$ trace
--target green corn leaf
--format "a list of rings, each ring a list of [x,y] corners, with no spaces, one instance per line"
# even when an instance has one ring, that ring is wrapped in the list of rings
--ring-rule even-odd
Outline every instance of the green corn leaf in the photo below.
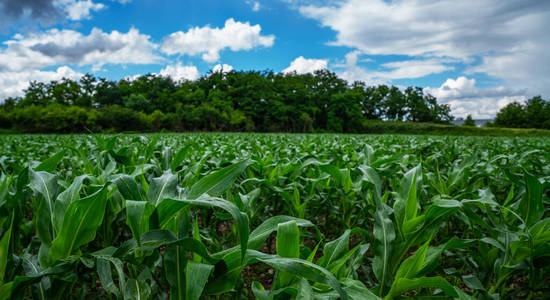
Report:
[[[114,295],[118,298],[123,297],[120,291],[113,281],[111,267],[111,262],[103,258],[97,257],[96,260],[97,272],[103,289]],[[125,283],[121,283],[121,289],[125,292]]]
[[[542,200],[542,185],[539,180],[529,173],[525,172],[525,183],[527,192],[522,199],[519,206],[519,213],[522,218],[527,225],[530,226],[540,220],[544,213],[544,208]]]
[[[27,276],[31,276],[39,274],[43,270],[38,263],[38,260],[36,256],[32,256],[28,253],[24,253],[21,257],[22,264],[24,269]],[[44,300],[48,299],[47,294],[48,290],[51,286],[51,282],[50,282],[49,278],[43,278],[41,281],[36,283],[31,286],[31,290],[34,296],[40,299]]]
[[[394,279],[405,278],[412,279],[418,274],[424,265],[425,260],[427,252],[428,252],[429,242],[427,242],[416,251],[415,254],[409,257],[403,261],[398,269]]]
[[[144,281],[140,280],[133,279],[129,279],[126,285],[126,289],[124,295],[124,299],[133,300],[143,300],[150,299],[151,293],[151,291],[148,283]]]
[[[276,244],[276,250],[278,255],[282,257],[298,258],[300,253],[299,249],[300,241],[300,234],[299,229],[295,221],[289,221],[284,223],[278,224]]]
[[[124,198],[124,199],[129,200],[143,201],[145,200],[142,195],[139,187],[133,176],[122,174],[115,179],[114,182],[117,186],[119,191]]]
[[[149,220],[151,216],[155,209],[153,205],[148,202],[140,201],[126,200],[126,215],[127,217],[126,222],[130,228],[134,237],[139,245],[140,243],[140,236],[149,230]]]
[[[270,291],[266,291],[262,284],[256,281],[254,281],[251,286],[252,291],[256,299],[257,300],[273,300],[273,295]]]
[[[384,299],[392,299],[405,293],[415,289],[424,288],[440,288],[447,296],[455,298],[459,296],[451,284],[442,277],[437,276],[435,277],[423,277],[411,279],[407,278],[400,278],[395,281],[390,291]]]
[[[186,300],[198,300],[200,297],[208,279],[213,269],[212,265],[203,264],[201,263],[189,262],[186,268],[186,272],[189,276],[186,277]]]
[[[326,173],[330,174],[333,178],[337,186],[341,186],[342,184],[343,176],[341,170],[337,167],[331,164],[325,164],[323,165],[319,165],[319,169]]]
[[[298,227],[295,221],[289,221],[278,225],[276,241],[276,254],[282,257],[293,258],[299,258],[300,252],[300,232]],[[275,284],[275,288],[283,287],[287,285],[292,279],[294,275],[280,271],[277,276],[277,281]]]
[[[74,201],[80,199],[80,191],[82,187],[84,180],[90,177],[87,175],[83,175],[75,178],[69,187],[62,192],[58,195],[54,205],[54,214],[53,219],[56,232],[60,232],[61,228],[67,207]]]
[[[150,203],[156,207],[163,199],[176,197],[178,177],[167,170],[162,176],[152,179],[148,189],[147,198]],[[137,200],[136,198],[132,200]]]
[[[348,299],[347,293],[342,288],[342,287],[335,277],[327,270],[317,265],[301,259],[293,258],[285,258],[274,255],[268,255],[250,249],[247,253],[247,257],[254,259],[269,265],[279,271],[284,271],[288,273],[293,274],[315,282],[322,283],[328,285],[338,292],[339,296],[344,300]]]
[[[173,220],[179,214],[181,210],[188,206],[187,202],[176,199],[167,198],[160,202],[156,209],[157,216],[158,220],[158,228],[162,229],[166,229],[169,222]]]
[[[231,165],[206,176],[202,178],[191,187],[189,192],[186,198],[193,200],[204,194],[207,194],[211,196],[218,196],[220,195],[231,187],[239,175],[246,169],[250,162],[247,159],[238,163]]]
[[[326,243],[326,244],[323,250],[323,256],[319,259],[318,264],[326,268],[334,261],[338,260],[340,258],[349,251],[349,239],[351,231],[347,229],[340,237],[330,242]]]
[[[2,285],[0,285],[0,300],[7,300],[11,299],[14,282],[10,282]]]
[[[54,216],[54,203],[57,196],[58,188],[57,181],[57,177],[54,175],[43,171],[35,172],[31,170],[30,173],[30,180],[29,187],[36,193],[42,196],[38,208],[36,226],[37,233],[42,243],[50,245],[56,234],[53,220]]]
[[[150,251],[163,246],[178,246],[188,252],[193,252],[199,254],[204,259],[213,264],[219,263],[221,261],[213,257],[209,254],[205,245],[201,242],[189,237],[179,239],[171,232],[167,230],[151,230],[140,237],[141,241],[141,245],[137,245],[136,240],[130,240],[122,245],[112,253],[112,257],[119,258],[123,258],[133,254],[137,251]]]
[[[313,300],[313,291],[311,286],[308,281],[304,279],[300,279],[297,284],[298,286],[298,292],[296,296],[296,300]]]
[[[186,294],[185,295],[186,285],[186,269],[188,261],[188,252],[184,248],[177,245],[170,245],[166,247],[166,251],[164,257],[164,266],[167,280],[170,286],[171,299],[185,300]],[[193,274],[189,274],[189,276],[193,276]]]
[[[291,221],[295,221],[299,227],[313,227],[314,225],[310,221],[289,216],[275,216],[266,220],[250,233],[248,244],[248,249],[257,250],[263,245],[271,233],[276,232],[279,224]],[[213,256],[221,257],[227,254],[240,249],[240,245],[232,248],[218,252]]]
[[[403,199],[406,199],[405,212],[405,220],[411,220],[417,216],[418,206],[418,198],[417,198],[419,182],[421,179],[421,166],[419,165],[412,169],[405,174],[402,182],[401,191]]]
[[[345,278],[342,282],[344,289],[347,293],[351,299],[358,300],[380,300],[380,298],[373,293],[368,289],[367,289],[363,283],[357,280],[354,280],[350,278]]]
[[[34,171],[39,172],[37,171],[53,172],[56,168],[60,161],[62,160],[66,153],[66,150],[63,150],[59,152],[50,157],[43,161],[36,167],[35,166]]]
[[[163,147],[162,153],[161,156],[161,166],[162,170],[166,170],[171,169],[171,167],[170,163],[172,160],[172,158],[173,152],[171,147]]]
[[[12,229],[14,221],[14,216],[16,215],[12,215],[9,229],[3,233],[3,235],[1,239],[0,240],[0,287],[6,280],[6,270],[8,263],[8,259],[10,256],[9,254],[10,244],[12,233]]]
[[[180,166],[183,161],[189,153],[188,152],[191,146],[191,144],[189,144],[184,147],[180,149],[172,159],[170,166],[171,166],[172,172],[176,172],[177,167]]]
[[[396,219],[397,226],[400,233],[403,234],[403,227],[405,222],[414,218],[417,216],[418,208],[418,187],[421,186],[421,166],[419,165],[406,172],[400,183],[400,191],[395,200],[393,208]]]
[[[391,261],[395,237],[396,237],[392,221],[389,217],[387,211],[382,207],[377,210],[375,214],[374,228],[373,232],[375,241],[374,242],[374,250],[375,256],[372,264],[374,273],[380,284],[381,294],[385,287],[391,285],[392,276]]]
[[[241,253],[241,259],[244,259],[248,243],[249,235],[249,223],[248,216],[240,211],[234,204],[226,200],[220,198],[208,197],[203,197],[193,200],[179,200],[187,203],[193,206],[198,206],[215,208],[219,208],[224,210],[231,214],[235,221],[237,228],[238,234],[240,239]]]
[[[363,174],[363,178],[361,180],[371,183],[374,187],[374,198],[376,202],[376,206],[379,207],[382,203],[382,181],[377,172],[372,167],[368,166],[360,166],[359,168]]]
[[[66,211],[61,228],[60,232],[52,243],[49,253],[50,258],[55,261],[69,256],[79,249],[79,247],[88,243],[95,238],[97,228],[101,225],[105,213],[105,209],[107,201],[107,184],[97,192],[83,199],[71,202]]]

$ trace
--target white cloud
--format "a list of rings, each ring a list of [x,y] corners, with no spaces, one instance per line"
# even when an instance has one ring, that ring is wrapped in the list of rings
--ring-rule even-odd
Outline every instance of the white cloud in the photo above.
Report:
[[[523,102],[527,99],[526,90],[516,90],[500,86],[495,88],[480,88],[476,87],[476,80],[461,76],[456,79],[448,78],[439,88],[433,88],[427,87],[424,91],[433,95],[437,98],[440,103],[448,104],[451,106],[452,114],[457,117],[465,117],[470,113],[474,119],[486,119],[493,118],[499,110],[508,104],[515,101],[519,102]]]
[[[150,36],[139,33],[138,29],[132,28],[126,33],[115,31],[108,33],[104,32],[100,29],[94,28],[88,36],[72,30],[60,30],[54,29],[41,33],[30,34],[26,36],[17,35],[12,39],[4,42],[5,48],[0,50],[0,73],[4,70],[19,71],[29,69],[35,69],[62,64],[93,65],[96,69],[106,64],[146,64],[157,63],[164,60],[153,52],[158,46],[150,41]]]
[[[289,67],[286,68],[281,72],[286,73],[295,72],[299,74],[313,73],[313,72],[318,70],[327,69],[328,64],[328,60],[324,59],[307,59],[301,56],[292,61]]]
[[[246,4],[250,6],[252,10],[252,11],[257,12],[260,10],[261,6],[260,2],[258,1],[249,0],[245,0]]]
[[[292,1],[302,15],[319,21],[321,25],[330,28],[336,32],[336,39],[329,44],[350,47],[370,55],[405,55],[423,60],[435,58],[443,59],[452,58],[468,66],[466,74],[483,73],[504,80],[508,86],[528,88],[531,94],[544,93],[550,95],[550,56],[546,53],[550,45],[550,36],[547,31],[550,26],[550,1],[528,0],[523,1],[509,0],[440,0],[387,1],[383,0],[342,0],[317,3],[300,1]],[[420,75],[423,70],[435,73],[440,71],[441,66],[434,66],[427,69],[415,67]],[[394,75],[411,77],[411,74],[396,74]],[[402,67],[399,72],[407,72]],[[475,65],[480,58],[481,64]]]
[[[220,51],[227,48],[232,51],[249,50],[259,46],[270,47],[273,45],[275,37],[272,35],[261,35],[261,29],[260,25],[255,25],[251,26],[249,22],[243,23],[230,18],[225,23],[224,28],[211,28],[210,26],[200,27],[194,27],[185,32],[180,31],[173,33],[166,37],[162,45],[161,50],[165,53],[171,55],[175,54],[190,55],[192,56],[202,54],[202,59],[208,62],[214,62],[220,59]]]
[[[347,53],[345,57],[345,63],[334,66],[343,70],[337,72],[338,75],[349,82],[358,81],[363,81],[369,84],[386,84],[396,79],[410,79],[423,77],[431,74],[435,74],[454,69],[454,67],[449,65],[454,60],[438,58],[410,60],[390,62],[381,64],[380,66],[382,70],[369,70],[358,65],[357,62],[370,62],[370,59],[358,59],[362,52],[358,50]]]
[[[44,32],[25,35],[17,34],[10,40],[3,42],[4,47],[0,48],[0,99],[11,96],[21,95],[23,89],[27,87],[30,80],[47,81],[58,79],[62,77],[77,78],[82,75],[65,66],[59,67],[61,65],[77,65],[81,66],[88,65],[97,70],[106,64],[142,64],[157,63],[164,60],[153,52],[158,46],[151,42],[149,36],[140,34],[138,30],[133,28],[126,33],[115,31],[107,34],[100,29],[94,28],[88,36],[72,30],[60,30],[54,29]],[[57,67],[57,71],[48,71],[40,70],[47,67]]]
[[[260,10],[260,3],[257,1],[256,0],[253,4],[252,10],[256,12]]]
[[[326,6],[302,6],[299,11],[305,16],[319,20],[322,25],[329,27],[338,32],[334,44],[357,48],[368,54],[435,55],[439,56],[462,57],[505,48],[510,49],[516,46],[518,41],[522,42],[533,37],[525,37],[526,31],[535,29],[536,23],[525,19],[544,11],[548,14],[550,4],[546,1],[465,0],[461,1],[447,0],[442,1],[428,0],[421,1],[345,0]]]
[[[28,70],[16,72],[0,72],[0,101],[2,101],[6,98],[11,97],[22,96],[24,89],[28,88],[30,81],[48,82],[54,80],[58,80],[62,78],[68,78],[76,80],[83,76],[83,74],[75,71],[67,66],[62,66],[53,71]]]
[[[212,72],[216,73],[217,72],[222,72],[227,73],[233,71],[233,66],[226,64],[217,64],[212,68]]]
[[[180,62],[176,65],[170,65],[161,70],[160,73],[161,76],[167,76],[171,77],[174,81],[191,80],[197,80],[200,76],[198,69],[194,66],[183,66]]]
[[[93,0],[2,0],[0,3],[0,25],[7,26],[11,22],[21,18],[28,20],[39,20],[43,26],[48,27],[65,18],[73,21],[77,21],[90,18],[92,12],[101,10],[106,8],[106,4],[93,2]]]
[[[73,0],[58,0],[54,2],[58,6],[65,10],[68,19],[75,21],[92,18],[90,15],[91,11],[98,11],[107,7],[101,3],[95,3],[90,0],[79,1]]]
[[[370,75],[375,78],[388,79],[416,78],[420,78],[431,74],[435,74],[454,69],[454,67],[444,64],[448,61],[440,59],[427,59],[423,60],[410,60],[385,63],[380,66],[389,69],[388,71],[382,71],[374,72]]]

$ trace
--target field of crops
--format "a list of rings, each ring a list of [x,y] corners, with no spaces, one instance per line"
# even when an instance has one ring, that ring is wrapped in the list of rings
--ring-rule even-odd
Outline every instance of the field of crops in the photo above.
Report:
[[[246,134],[162,134],[105,136],[69,135],[0,136],[0,299],[388,299],[408,297],[474,299],[550,299],[550,139],[538,138],[486,138],[460,137]]]

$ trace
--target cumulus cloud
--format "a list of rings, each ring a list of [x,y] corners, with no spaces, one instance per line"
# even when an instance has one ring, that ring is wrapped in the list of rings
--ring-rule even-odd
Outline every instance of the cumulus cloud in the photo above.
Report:
[[[212,28],[209,26],[192,28],[185,32],[180,31],[173,33],[166,37],[162,45],[161,50],[168,55],[179,54],[192,56],[202,54],[202,59],[207,62],[214,62],[220,59],[220,50],[229,49],[232,51],[249,50],[259,46],[270,47],[273,45],[275,37],[272,35],[261,35],[261,29],[260,25],[255,25],[251,26],[249,22],[243,23],[230,18],[225,23],[223,28]]]
[[[505,80],[508,85],[517,87],[521,86],[529,88],[532,93],[550,93],[550,57],[546,52],[550,45],[550,36],[547,32],[550,22],[550,1],[528,0],[523,1],[507,0],[465,0],[461,1],[445,0],[386,1],[382,0],[343,0],[325,2],[318,4],[298,2],[297,7],[302,15],[319,21],[321,25],[330,28],[336,32],[336,38],[328,44],[350,47],[370,55],[405,55],[425,60],[435,58],[444,59],[451,58],[470,66],[465,74],[484,73]],[[442,67],[433,65],[428,69],[415,67],[420,75],[424,69],[433,73],[441,71]],[[401,73],[407,71],[399,67]],[[474,64],[481,59],[481,64]]]
[[[523,19],[550,10],[550,2],[533,0],[519,1],[486,0],[442,1],[429,0],[421,1],[346,0],[327,6],[316,6],[310,5],[300,7],[300,12],[305,16],[319,20],[322,25],[329,27],[337,32],[337,37],[333,44],[357,48],[368,54],[401,54],[413,56],[430,54],[440,56],[463,57],[504,48],[510,49],[524,39],[525,30],[534,29],[533,23]],[[522,25],[519,29],[516,25]]]
[[[440,87],[434,88],[429,87],[425,88],[425,92],[432,94],[438,99],[438,102],[451,105],[452,114],[457,117],[465,117],[470,113],[474,119],[489,119],[494,117],[499,110],[508,104],[515,101],[520,102],[524,102],[527,98],[525,89],[519,90],[508,88],[501,86],[494,88],[480,88],[476,87],[476,79],[462,76],[456,79],[448,78]]]
[[[4,16],[5,18],[16,19],[25,15],[30,17],[44,22],[48,22],[63,15],[61,10],[54,4],[55,0],[3,0],[0,4],[0,16]]]
[[[57,0],[60,6],[65,9],[68,19],[75,21],[79,20],[88,19],[92,16],[90,16],[91,11],[98,11],[107,7],[101,3],[95,3],[90,0],[81,1],[69,0]]]
[[[2,101],[6,98],[11,97],[22,96],[24,89],[28,88],[30,81],[48,82],[54,80],[58,80],[62,78],[69,78],[75,80],[83,76],[83,74],[75,71],[67,66],[62,66],[53,71],[28,70],[17,72],[0,72],[0,101]]]
[[[194,66],[184,66],[180,63],[176,64],[167,66],[159,72],[161,76],[171,77],[174,81],[191,80],[197,80],[200,76],[198,69]]]
[[[44,32],[25,35],[18,34],[8,41],[3,42],[3,47],[0,47],[0,100],[6,97],[20,95],[30,80],[49,81],[63,77],[74,78],[82,76],[66,66],[58,67],[62,65],[68,65],[91,66],[96,70],[107,64],[149,64],[161,62],[163,59],[154,53],[157,45],[151,42],[149,36],[140,34],[138,30],[132,28],[126,33],[115,31],[108,33],[104,32],[100,29],[94,28],[88,36],[72,30],[60,30],[54,29]],[[57,67],[56,71],[44,71],[40,69]]]
[[[313,72],[318,70],[327,69],[328,64],[328,60],[324,59],[307,59],[301,56],[292,61],[289,67],[286,68],[281,72],[286,73],[295,72],[299,74],[313,73]]]
[[[45,32],[26,35],[17,35],[12,39],[4,42],[5,49],[0,49],[0,70],[5,69],[13,71],[18,71],[28,69],[34,69],[63,64],[92,65],[96,69],[106,64],[148,64],[161,62],[162,58],[153,53],[158,46],[150,41],[150,36],[139,33],[138,29],[132,28],[126,33],[115,31],[108,33],[104,32],[100,29],[94,28],[89,35],[84,35],[77,31],[52,29]]]
[[[58,20],[66,17],[70,20],[76,21],[90,18],[91,11],[98,11],[107,7],[101,3],[96,3],[91,0],[3,0],[0,4],[0,17],[3,17],[2,25],[6,25],[9,20],[15,20],[24,17],[40,21],[43,25],[49,25]]]
[[[226,64],[217,64],[212,68],[212,72],[216,73],[217,72],[222,72],[227,73],[233,71],[233,66]]]

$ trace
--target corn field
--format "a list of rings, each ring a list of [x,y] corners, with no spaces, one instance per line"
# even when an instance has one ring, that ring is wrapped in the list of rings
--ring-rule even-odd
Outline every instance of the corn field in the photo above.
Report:
[[[0,137],[0,299],[301,299],[550,299],[550,140],[541,138],[487,138],[459,137],[252,134],[223,134],[91,135],[13,135]]]

